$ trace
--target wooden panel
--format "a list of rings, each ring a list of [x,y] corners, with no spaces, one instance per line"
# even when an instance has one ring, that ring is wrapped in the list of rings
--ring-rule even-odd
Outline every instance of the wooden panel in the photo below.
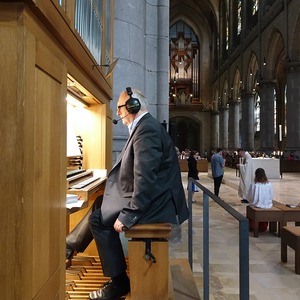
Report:
[[[81,78],[97,98],[97,101],[108,104],[97,108],[101,115],[100,128],[101,141],[96,148],[97,152],[105,143],[107,127],[107,114],[111,113],[108,103],[112,91],[108,84],[98,79],[100,72],[96,69],[91,71],[91,63],[86,54],[77,61],[66,50],[49,32],[47,26],[40,21],[45,21],[38,9],[28,1],[25,1],[30,7],[23,4],[10,2],[0,4],[0,67],[1,71],[0,90],[1,107],[0,112],[2,165],[4,169],[0,178],[0,198],[1,254],[4,259],[0,260],[1,279],[0,283],[1,299],[41,299],[45,300],[64,299],[65,268],[65,233],[66,211],[65,206],[66,180],[65,176],[66,134],[66,116],[67,72],[72,71],[77,79]],[[103,152],[94,158],[103,166],[107,150],[105,146]],[[71,34],[65,25],[61,28],[55,23],[62,32]],[[45,7],[51,7],[54,3],[44,3]],[[80,67],[81,62],[86,72]],[[105,86],[105,91],[98,87]],[[66,40],[70,41],[70,34]],[[77,51],[73,48],[72,53]],[[50,9],[50,13],[55,13]]]
[[[21,146],[23,142],[22,131],[19,123],[23,120],[18,120],[17,116],[22,116],[22,107],[17,96],[18,92],[17,89],[18,73],[20,65],[17,64],[18,58],[18,30],[16,21],[9,18],[17,16],[18,10],[16,5],[15,10],[7,11],[5,15],[0,7],[0,68],[1,72],[0,87],[0,97],[1,101],[0,114],[1,138],[1,147],[2,165],[3,171],[0,176],[0,236],[1,243],[0,276],[1,299],[21,299],[21,295],[16,285],[20,284],[22,280],[22,271],[11,267],[12,263],[20,265],[22,258],[20,250],[22,242],[22,215],[23,180],[22,176],[23,160],[22,155],[23,150]],[[9,19],[9,24],[4,22]]]
[[[208,172],[208,161],[205,159],[200,159],[202,160],[197,160],[197,168],[199,172]],[[181,172],[188,172],[188,164],[187,160],[183,159],[181,159],[179,160],[180,168]]]
[[[51,76],[61,83],[62,78],[63,80],[61,62],[57,58],[53,56],[46,46],[42,43],[38,41],[37,40],[36,53],[36,61],[35,61],[37,66],[46,72]],[[48,59],[50,55],[51,59]]]
[[[60,239],[61,229],[65,228],[65,224],[61,224],[61,214],[65,212],[65,195],[61,193],[61,186],[60,175],[64,167],[60,145],[61,145],[61,136],[66,136],[66,126],[61,117],[62,111],[60,103],[65,99],[61,99],[60,88],[60,84],[47,74],[36,68],[36,82],[35,129],[34,156],[35,154],[34,169],[35,194],[33,198],[33,204],[35,212],[33,222],[33,269],[34,294],[38,292],[49,278],[56,272],[60,265],[60,259],[59,259],[61,244],[59,243]],[[43,264],[43,268],[39,267]]]
[[[146,300],[159,299],[161,300],[168,299],[168,277],[169,271],[168,248],[168,241],[163,241],[157,242],[153,241],[151,244],[151,252],[156,258],[157,262],[153,264],[151,260],[147,260],[144,258],[145,252],[145,242],[141,241],[129,241],[128,244],[129,261],[130,279],[131,291],[130,300],[137,300],[141,299]]]
[[[128,230],[125,233],[125,237],[128,238],[163,238],[167,239],[171,237],[171,224],[167,223],[154,223],[150,224],[137,224],[133,226]]]

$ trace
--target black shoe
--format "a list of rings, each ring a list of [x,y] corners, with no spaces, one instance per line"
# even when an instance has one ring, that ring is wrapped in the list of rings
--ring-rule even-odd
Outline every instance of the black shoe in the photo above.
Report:
[[[96,291],[91,292],[89,295],[90,299],[97,300],[115,300],[119,299],[123,296],[126,296],[130,291],[130,284],[123,284],[120,286],[115,285],[111,280],[103,284],[102,288]]]
[[[246,199],[242,199],[241,202],[244,203],[248,203],[250,202]]]
[[[74,248],[73,250],[70,246],[66,245],[66,259],[72,259],[74,254]]]

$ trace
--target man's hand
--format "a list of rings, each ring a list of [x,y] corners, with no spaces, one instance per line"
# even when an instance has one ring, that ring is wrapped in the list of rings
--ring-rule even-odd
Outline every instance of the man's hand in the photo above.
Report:
[[[114,224],[114,227],[115,231],[119,233],[123,231],[124,231],[125,227],[126,228],[117,218]]]

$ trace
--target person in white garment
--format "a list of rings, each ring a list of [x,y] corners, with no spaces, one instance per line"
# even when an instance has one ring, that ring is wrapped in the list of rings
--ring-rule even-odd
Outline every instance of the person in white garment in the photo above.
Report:
[[[258,208],[267,209],[273,207],[273,188],[271,183],[269,182],[264,169],[259,167],[255,172],[255,177],[248,190],[248,194],[247,198],[250,204]],[[265,232],[268,227],[268,222],[259,222],[259,232]],[[251,232],[254,228],[254,222],[250,220],[249,228]]]
[[[259,208],[271,208],[273,204],[273,196],[274,196],[272,184],[269,181],[263,168],[258,168],[255,172],[255,176],[254,181],[250,185],[247,198],[250,204],[255,206]]]
[[[245,149],[239,148],[237,151],[239,156],[241,157],[241,163],[237,165],[237,169],[238,167],[240,171],[240,177],[238,195],[242,198],[241,202],[244,203],[249,203],[248,198],[247,200],[248,194],[248,190],[252,181],[253,181],[254,175],[253,169],[252,158],[248,151],[243,150]]]

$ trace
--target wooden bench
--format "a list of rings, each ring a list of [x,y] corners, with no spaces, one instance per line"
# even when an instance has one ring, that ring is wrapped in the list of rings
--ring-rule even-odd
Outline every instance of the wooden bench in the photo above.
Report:
[[[273,205],[283,211],[283,215],[281,227],[286,226],[287,224],[287,222],[295,222],[295,225],[298,226],[300,225],[300,206],[293,207],[289,207],[285,204],[275,201],[273,201]]]
[[[288,246],[295,250],[295,272],[296,274],[300,274],[300,227],[287,226],[283,226],[281,230],[281,261],[283,262],[287,262],[287,246]]]
[[[282,210],[274,206],[271,208],[258,208],[252,205],[248,205],[246,211],[246,217],[254,222],[254,237],[258,237],[259,235],[259,222],[269,222],[269,231],[271,232],[275,232],[277,226],[274,226],[274,222],[279,223],[279,227],[277,231],[278,232],[278,236],[280,236],[280,225],[282,222],[282,218],[283,214]]]
[[[169,257],[168,240],[171,236],[171,224],[163,223],[157,224],[139,224],[135,225],[125,232],[125,237],[131,239],[128,243],[128,251],[130,286],[131,290],[130,295],[130,300],[145,299],[152,299],[167,300],[169,296]]]

